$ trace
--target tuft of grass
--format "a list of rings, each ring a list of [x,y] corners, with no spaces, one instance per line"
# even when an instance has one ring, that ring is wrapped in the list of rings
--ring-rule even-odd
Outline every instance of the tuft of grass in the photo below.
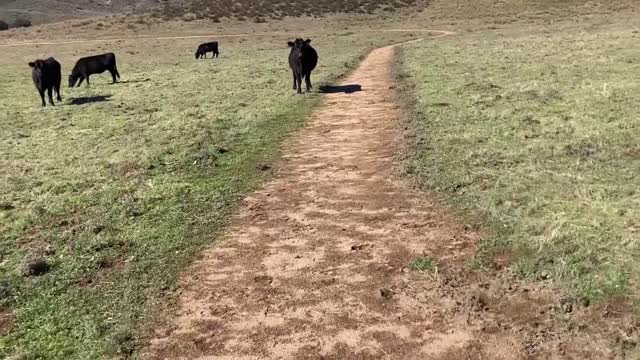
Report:
[[[412,110],[410,140],[413,148],[405,170],[427,187],[437,190],[462,212],[486,224],[492,235],[483,242],[483,254],[488,257],[505,251],[519,255],[513,267],[521,276],[538,278],[542,274],[565,282],[576,296],[589,301],[620,295],[639,296],[640,267],[636,260],[640,253],[640,192],[640,162],[637,133],[640,123],[636,111],[640,85],[631,74],[640,74],[640,65],[634,59],[634,45],[639,39],[633,32],[604,29],[590,32],[568,31],[553,33],[532,30],[528,34],[461,36],[414,44],[403,50],[398,81]]]
[[[277,157],[280,142],[300,125],[321,98],[317,93],[299,96],[292,90],[287,62],[288,50],[285,37],[224,38],[221,42],[223,57],[196,61],[192,53],[200,40],[132,41],[103,44],[41,46],[38,51],[55,56],[61,63],[65,77],[78,57],[109,49],[117,53],[122,82],[113,86],[108,75],[92,76],[91,87],[62,88],[63,104],[42,109],[25,60],[34,57],[29,47],[12,48],[11,56],[1,58],[0,76],[10,90],[0,100],[0,229],[0,307],[15,314],[17,324],[9,333],[0,335],[0,358],[24,353],[39,359],[79,359],[130,356],[155,321],[171,315],[179,275],[202,249],[213,245],[241,196],[257,186],[270,172],[260,171]],[[339,78],[357,64],[359,57],[373,48],[396,41],[397,35],[384,34],[373,40],[361,33],[337,39],[330,34],[318,34],[312,38],[320,54],[320,64],[314,75],[315,88]],[[23,276],[22,265],[29,254],[40,254],[51,269],[39,276]]]
[[[437,265],[437,261],[431,257],[427,256],[420,256],[410,263],[409,268],[414,271],[425,272],[429,272],[435,269]]]

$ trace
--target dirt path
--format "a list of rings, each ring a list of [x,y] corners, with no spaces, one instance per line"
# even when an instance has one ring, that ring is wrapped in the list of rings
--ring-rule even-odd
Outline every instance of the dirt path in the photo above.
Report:
[[[393,170],[402,113],[394,101],[391,71],[395,47],[375,49],[335,93],[326,95],[325,104],[312,115],[306,127],[286,144],[272,180],[246,198],[222,242],[206,251],[184,278],[177,316],[156,332],[141,353],[147,359],[509,359],[539,358],[612,359],[601,338],[581,335],[585,325],[553,322],[556,297],[546,289],[526,287],[499,273],[483,279],[462,272],[462,263],[474,250],[479,236],[458,222],[454,216],[424,193],[418,193],[395,176]],[[422,273],[407,269],[410,263],[424,253],[438,258],[443,268]],[[569,352],[577,357],[564,357]]]
[[[476,238],[446,212],[398,181],[393,174],[393,158],[401,113],[393,100],[391,68],[394,52],[393,46],[374,50],[344,83],[344,90],[362,87],[362,91],[329,94],[323,107],[314,113],[307,127],[284,148],[284,158],[278,166],[276,176],[260,190],[247,197],[223,243],[207,251],[184,281],[179,314],[170,328],[159,332],[146,353],[149,358],[215,359],[220,358],[317,358],[318,353],[336,359],[371,357],[405,358],[443,354],[466,343],[472,337],[469,333],[436,323],[450,321],[436,315],[438,311],[416,297],[407,266],[421,254],[446,253],[452,258],[464,256],[464,249],[472,248]]]

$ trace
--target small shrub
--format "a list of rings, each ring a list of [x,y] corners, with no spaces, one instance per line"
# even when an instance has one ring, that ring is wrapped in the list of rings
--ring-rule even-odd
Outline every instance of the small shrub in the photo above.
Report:
[[[9,24],[4,21],[0,20],[0,31],[8,30],[9,28]]]
[[[187,14],[183,14],[181,18],[182,18],[182,20],[186,22],[190,22],[195,20],[197,19],[197,15],[193,13],[185,13]]]
[[[31,21],[25,18],[18,18],[14,21],[13,26],[15,28],[22,28],[31,27],[32,25]]]

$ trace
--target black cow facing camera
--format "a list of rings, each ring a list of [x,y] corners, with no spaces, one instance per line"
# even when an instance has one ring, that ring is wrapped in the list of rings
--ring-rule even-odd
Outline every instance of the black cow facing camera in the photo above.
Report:
[[[41,97],[43,107],[46,106],[44,94],[46,89],[48,94],[49,102],[53,107],[54,104],[52,96],[52,92],[55,88],[58,102],[62,101],[60,94],[61,74],[61,64],[52,57],[42,60],[39,59],[27,64],[32,68],[32,79]]]
[[[310,45],[311,39],[304,40],[299,38],[294,41],[289,41],[288,44],[291,49],[289,57],[289,65],[293,74],[293,89],[297,91],[298,95],[302,93],[301,87],[302,83],[302,78],[305,78],[306,88],[306,92],[310,92],[312,87],[311,82],[311,73],[315,68],[318,62],[318,55],[315,49]]]
[[[217,40],[212,42],[204,43],[199,45],[195,54],[195,58],[198,59],[201,57],[206,59],[207,57],[206,56],[208,52],[212,52],[212,58],[217,58],[219,54],[218,44]]]
[[[81,58],[77,61],[69,78],[69,87],[71,88],[75,86],[77,81],[78,88],[85,79],[88,87],[89,85],[90,87],[89,76],[93,74],[99,74],[107,71],[111,72],[113,83],[116,83],[120,76],[117,69],[116,62],[116,58],[114,53],[106,53],[104,54]]]

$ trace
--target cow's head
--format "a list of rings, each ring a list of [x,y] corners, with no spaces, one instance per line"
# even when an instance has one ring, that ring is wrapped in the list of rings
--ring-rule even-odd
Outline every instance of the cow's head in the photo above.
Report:
[[[72,74],[68,76],[68,82],[69,88],[73,88],[75,85],[79,77],[79,76]]]
[[[302,58],[303,54],[303,49],[310,44],[311,40],[309,39],[304,40],[300,38],[298,38],[294,41],[289,41],[287,46],[291,47],[291,49],[292,53],[298,58]]]
[[[44,62],[41,60],[36,60],[32,62],[29,62],[28,65],[32,68],[37,71],[41,71],[44,65]]]

